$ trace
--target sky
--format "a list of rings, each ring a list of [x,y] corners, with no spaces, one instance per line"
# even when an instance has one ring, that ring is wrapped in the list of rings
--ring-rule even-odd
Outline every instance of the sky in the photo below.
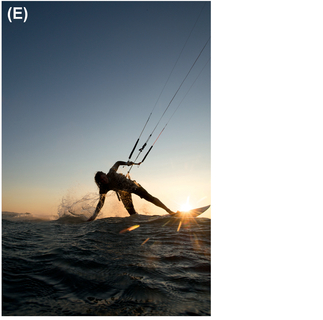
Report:
[[[77,200],[90,193],[98,193],[93,178],[96,171],[107,171],[118,160],[126,161],[150,114],[151,116],[132,159],[137,156],[138,151],[156,127],[147,147],[138,160],[142,159],[161,131],[165,128],[149,155],[141,166],[132,168],[131,177],[174,211],[188,201],[193,208],[211,204],[211,173],[210,40],[210,2],[2,2],[2,211],[29,212],[35,215],[55,215],[62,200],[68,197]],[[17,17],[24,18],[8,20],[9,7],[25,7],[28,13],[26,23],[24,9],[18,9]],[[153,208],[133,197],[139,212],[150,213]],[[210,218],[211,210],[203,215]],[[125,173],[127,168],[121,168],[121,172]],[[112,206],[113,198],[109,197]]]

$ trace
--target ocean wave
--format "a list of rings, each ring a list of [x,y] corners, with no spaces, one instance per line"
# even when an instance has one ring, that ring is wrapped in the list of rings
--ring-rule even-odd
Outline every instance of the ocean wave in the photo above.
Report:
[[[138,215],[124,218],[116,217],[109,217],[88,223],[83,221],[80,217],[62,217],[54,221],[10,220],[2,219],[3,240],[2,254],[3,262],[3,315],[53,316],[84,315],[133,315],[168,316],[185,315],[210,315],[210,261],[211,257],[210,246],[210,219],[198,218],[186,224],[182,223],[179,229],[179,220],[169,216],[152,216]]]

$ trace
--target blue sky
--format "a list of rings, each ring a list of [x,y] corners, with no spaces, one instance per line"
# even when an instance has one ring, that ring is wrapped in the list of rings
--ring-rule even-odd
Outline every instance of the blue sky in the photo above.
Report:
[[[97,170],[107,171],[118,160],[127,160],[130,153],[187,39],[187,44],[158,102],[140,142],[140,147],[152,131],[203,47],[210,37],[210,2],[2,2],[2,21],[2,174],[3,210],[39,214],[55,214],[62,199],[71,193],[77,198],[97,190],[92,178]],[[176,211],[188,197],[192,207],[210,204],[210,135],[210,46],[209,42],[148,143],[148,147],[152,144],[186,94],[185,98],[141,167],[132,169],[132,178],[138,181],[150,192]],[[7,13],[10,6],[26,7],[29,16],[25,24],[20,20],[8,21]]]

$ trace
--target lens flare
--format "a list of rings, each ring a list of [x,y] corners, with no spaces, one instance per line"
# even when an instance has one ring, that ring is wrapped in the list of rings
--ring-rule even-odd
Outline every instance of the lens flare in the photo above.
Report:
[[[127,232],[129,232],[141,226],[139,225],[135,225],[133,226],[132,226],[128,228],[122,230],[118,233],[121,234]]]
[[[182,224],[182,220],[180,220],[179,223],[177,230],[177,233],[180,229]]]
[[[150,238],[148,238],[140,245],[144,245]]]

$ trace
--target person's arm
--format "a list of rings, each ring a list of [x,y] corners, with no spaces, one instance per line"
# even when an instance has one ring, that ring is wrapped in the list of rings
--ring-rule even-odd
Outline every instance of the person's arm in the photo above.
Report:
[[[100,198],[94,213],[87,221],[93,221],[98,215],[102,208],[104,204],[105,198],[105,194],[100,194]]]
[[[118,161],[112,166],[114,167],[110,168],[116,171],[117,171],[120,165],[124,165],[122,166],[126,165],[129,166],[136,165],[140,165],[141,163],[142,162],[138,163],[135,163],[131,161],[123,162],[125,161]]]

